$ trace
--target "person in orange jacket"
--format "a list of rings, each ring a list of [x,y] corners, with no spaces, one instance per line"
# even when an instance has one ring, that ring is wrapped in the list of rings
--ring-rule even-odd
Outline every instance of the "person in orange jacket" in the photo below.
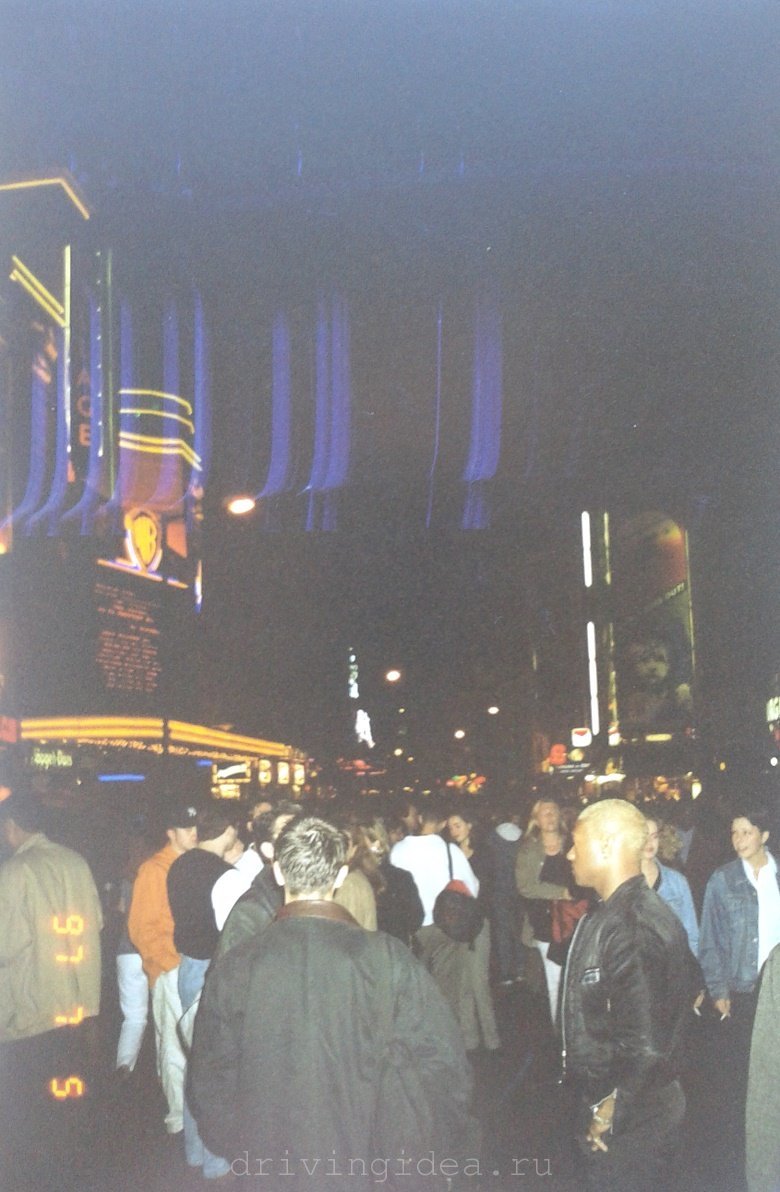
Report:
[[[177,1032],[177,1023],[182,1013],[178,989],[179,954],[174,945],[174,924],[167,895],[167,874],[174,860],[197,845],[197,806],[186,802],[170,806],[165,819],[167,844],[140,866],[135,880],[128,918],[128,933],[131,941],[138,950],[151,990],[158,1074],[168,1106],[165,1123],[168,1134],[177,1134],[183,1130],[183,1088],[186,1063]]]

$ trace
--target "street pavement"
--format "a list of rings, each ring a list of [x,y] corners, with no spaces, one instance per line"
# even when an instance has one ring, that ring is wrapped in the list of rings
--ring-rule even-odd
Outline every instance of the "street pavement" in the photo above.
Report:
[[[475,1103],[483,1134],[478,1176],[462,1185],[480,1192],[579,1192],[575,1149],[571,1137],[571,1095],[558,1082],[558,1048],[547,1019],[546,998],[538,985],[538,973],[530,981],[496,990],[497,1015],[503,1046],[499,1053],[472,1053],[477,1092]],[[73,1118],[74,1136],[69,1156],[61,1162],[51,1188],[71,1192],[192,1192],[212,1185],[186,1167],[181,1137],[168,1137],[163,1128],[164,1103],[155,1075],[152,1031],[148,1028],[136,1071],[127,1082],[118,1082],[111,1068],[120,1019],[114,996],[108,995],[99,1023],[101,1064],[90,1097]],[[706,1043],[707,1028],[696,1022],[685,1079],[689,1110],[684,1132],[684,1144],[673,1183],[657,1192],[744,1192],[741,1165],[730,1139],[718,1129],[718,1087],[724,1075],[718,1068],[717,1041]],[[277,1189],[265,1178],[240,1177],[215,1186],[262,1192],[285,1192],[282,1179]],[[39,1184],[33,1188],[18,1170],[5,1175],[1,1192],[50,1192]],[[337,1181],[332,1179],[327,1186],[337,1192]]]

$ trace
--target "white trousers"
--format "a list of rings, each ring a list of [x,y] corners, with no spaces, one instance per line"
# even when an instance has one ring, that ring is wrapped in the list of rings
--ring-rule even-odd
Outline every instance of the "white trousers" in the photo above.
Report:
[[[165,1124],[168,1133],[173,1134],[183,1130],[183,1100],[186,1060],[179,1041],[176,1023],[183,1014],[178,989],[178,966],[157,978],[152,989],[152,1008],[155,1030],[158,1074],[168,1106]]]
[[[125,1066],[131,1070],[135,1068],[148,1019],[149,989],[147,977],[143,970],[141,958],[138,953],[116,955],[116,964],[119,998],[123,1019],[118,1042],[116,1060],[116,1068]]]
[[[534,944],[542,957],[543,961],[549,1000],[551,1019],[554,1026],[557,1022],[559,989],[562,966],[548,959],[549,942],[534,940]]]

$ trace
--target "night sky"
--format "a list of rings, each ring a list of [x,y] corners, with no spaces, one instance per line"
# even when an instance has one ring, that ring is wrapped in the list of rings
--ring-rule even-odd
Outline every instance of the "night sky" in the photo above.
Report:
[[[212,331],[215,454],[208,500],[205,689],[208,717],[321,748],[342,730],[346,648],[354,645],[379,708],[381,670],[398,663],[426,733],[468,714],[495,688],[521,716],[530,641],[542,644],[559,687],[550,704],[562,728],[578,717],[585,681],[571,650],[571,594],[578,582],[578,512],[587,505],[625,512],[660,507],[690,528],[704,717],[713,736],[738,740],[757,727],[777,655],[778,166],[777,3],[550,2],[217,3],[143,2],[5,4],[0,19],[0,176],[66,165],[82,183],[131,285],[162,291],[170,278],[201,288]],[[351,320],[352,435],[349,486],[339,495],[336,533],[304,531],[312,427],[305,408],[318,297],[344,294]],[[497,305],[503,328],[503,419],[499,470],[490,487],[490,529],[463,531],[476,299],[483,294]],[[263,488],[269,461],[272,326],[280,309],[291,320],[298,437],[291,491],[248,523],[227,525],[220,503],[230,490]],[[441,425],[433,488],[438,311],[442,318]]]

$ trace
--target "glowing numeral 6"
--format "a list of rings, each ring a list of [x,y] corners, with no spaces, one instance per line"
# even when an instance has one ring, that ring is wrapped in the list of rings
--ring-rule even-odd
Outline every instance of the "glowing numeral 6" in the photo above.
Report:
[[[61,935],[72,935],[77,936],[83,934],[84,928],[84,920],[79,914],[71,914],[66,917],[64,926],[60,923],[61,915],[55,915],[52,923],[54,932]]]

